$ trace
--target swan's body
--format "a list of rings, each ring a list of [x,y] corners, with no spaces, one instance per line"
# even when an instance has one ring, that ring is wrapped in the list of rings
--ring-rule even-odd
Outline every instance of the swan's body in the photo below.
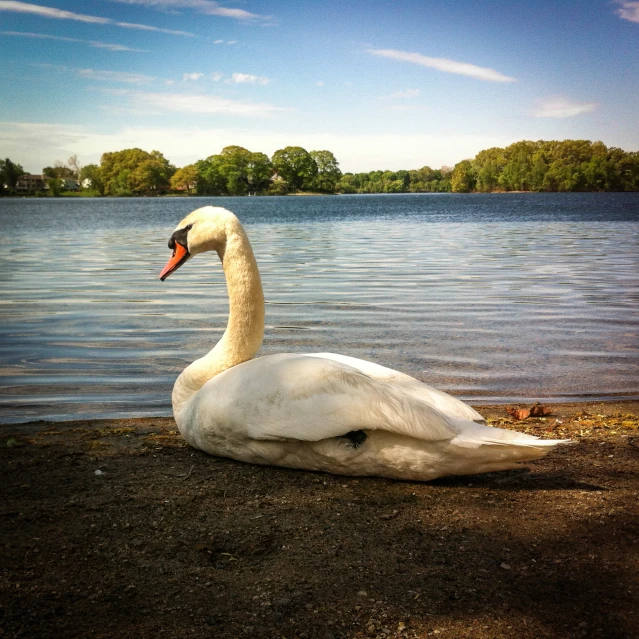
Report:
[[[209,453],[248,462],[324,471],[344,475],[374,475],[413,480],[429,480],[443,475],[468,474],[514,468],[518,463],[541,457],[562,440],[543,440],[521,433],[486,426],[481,415],[462,402],[411,377],[372,363],[338,354],[281,354],[254,358],[262,342],[264,326],[264,303],[260,279],[251,246],[238,219],[226,209],[207,207],[192,212],[178,226],[168,245],[175,251],[161,275],[162,280],[197,253],[216,250],[224,266],[229,296],[229,318],[226,332],[212,351],[186,368],[175,383],[173,394],[173,412],[180,431],[189,444]]]

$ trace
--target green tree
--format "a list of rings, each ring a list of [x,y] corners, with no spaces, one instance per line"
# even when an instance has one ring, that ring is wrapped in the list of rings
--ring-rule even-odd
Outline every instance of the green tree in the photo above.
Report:
[[[198,194],[218,196],[227,194],[226,183],[226,179],[221,171],[221,165],[220,156],[216,155],[194,163],[197,170],[196,190]]]
[[[450,182],[449,178],[450,170],[445,167],[435,170],[427,166],[417,170],[409,171],[410,182],[408,190],[411,192],[450,192]]]
[[[501,189],[508,191],[518,190],[523,191],[531,190],[533,179],[533,160],[540,144],[524,140],[513,144],[502,150],[494,149],[498,154],[500,150],[502,158],[499,168],[498,184]]]
[[[410,185],[410,175],[409,171],[405,170],[400,170],[395,173],[395,179],[401,182],[401,192],[408,192]]]
[[[384,184],[385,180],[389,180],[394,174],[388,171],[377,170],[369,172],[368,179],[362,187],[362,192],[367,193],[384,193]]]
[[[250,153],[247,169],[247,178],[249,186],[249,190],[254,191],[261,191],[269,188],[270,184],[270,180],[273,170],[272,163],[266,154],[259,152]]]
[[[464,160],[455,165],[451,177],[451,188],[453,192],[467,193],[473,191],[475,184],[475,175],[472,164],[469,160]]]
[[[271,182],[268,190],[268,194],[271,195],[283,196],[289,193],[288,183],[282,179],[276,179]]]
[[[489,191],[497,189],[509,190],[584,191],[637,190],[639,186],[636,163],[632,153],[627,153],[619,149],[608,149],[603,143],[584,140],[542,141],[533,142],[524,140],[513,144],[503,149],[496,148],[480,151],[472,162],[476,178],[475,189],[479,191]],[[468,188],[469,180],[464,180],[458,171],[456,175],[455,188]]]
[[[105,190],[104,183],[101,172],[100,167],[95,164],[89,164],[81,168],[79,177],[80,181],[90,180],[90,189],[97,190],[100,195],[105,195]]]
[[[490,192],[496,189],[499,183],[499,179],[502,171],[507,161],[504,149],[494,147],[478,153],[472,163],[477,176],[476,189],[481,192]]]
[[[159,151],[147,152],[136,148],[103,154],[101,158],[100,171],[104,184],[105,193],[109,195],[121,196],[134,195],[156,195],[165,191],[169,188],[169,181],[175,169]]]
[[[639,152],[624,152],[619,149],[613,148],[608,151],[607,157],[608,159],[608,184],[614,184],[615,190],[635,191],[639,191]]]
[[[403,180],[397,179],[395,180],[389,180],[384,182],[384,193],[400,193],[404,192],[404,185]]]
[[[229,146],[224,148],[220,154],[211,156],[200,163],[196,163],[199,177],[198,186],[198,193],[205,192],[212,195],[245,195],[250,191],[261,191],[267,189],[272,172],[272,166],[268,156],[262,153],[254,153],[242,147],[236,146]]]
[[[250,160],[251,152],[242,147],[236,146],[229,146],[224,148],[220,154],[220,170],[226,181],[226,188],[229,195],[245,195],[248,191],[248,168]]]
[[[446,166],[442,166],[439,170],[435,171],[435,176],[437,180],[438,186],[437,192],[452,192],[452,174],[453,168]]]
[[[170,183],[171,188],[175,190],[182,190],[189,193],[197,188],[198,171],[195,164],[191,164],[177,170],[171,178]]]
[[[357,182],[356,177],[351,173],[344,173],[336,186],[337,191],[344,194],[353,194],[358,193],[359,186]]]
[[[43,168],[43,175],[49,178],[71,179],[76,177],[72,169],[59,160],[57,160],[52,168],[51,166]]]
[[[539,148],[533,155],[532,160],[530,186],[531,190],[539,191],[543,190],[544,177],[548,169],[547,163],[543,149]]]
[[[565,140],[563,141],[546,143],[545,149],[550,161],[543,185],[546,190],[569,191],[576,191],[585,190],[587,179],[584,171],[587,164],[593,155],[592,142],[582,140]]]
[[[0,160],[0,191],[12,194],[15,190],[18,181],[25,173],[21,165],[13,162],[8,158],[4,160]]]
[[[58,197],[62,192],[65,188],[65,183],[64,178],[58,177],[50,177],[47,179],[48,195],[52,197]]]
[[[317,166],[313,158],[306,150],[301,147],[290,146],[275,152],[271,160],[273,166],[278,173],[288,184],[290,190],[300,190],[306,185],[311,185],[313,180],[317,175]]]
[[[342,175],[339,165],[333,153],[327,150],[322,150],[318,151],[311,151],[310,155],[317,167],[317,174],[312,183],[313,189],[321,192],[334,193],[337,185]]]

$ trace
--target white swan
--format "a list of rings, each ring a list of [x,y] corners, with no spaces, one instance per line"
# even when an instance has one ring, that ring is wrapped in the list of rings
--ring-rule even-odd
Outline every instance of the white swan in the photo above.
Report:
[[[225,271],[229,300],[228,326],[222,338],[208,354],[192,363],[177,377],[172,396],[174,418],[187,443],[208,453],[254,463],[308,469],[348,475],[373,475],[412,480],[431,480],[440,476],[478,473],[513,468],[520,462],[536,459],[564,440],[543,440],[521,433],[488,427],[479,413],[460,401],[399,372],[366,361],[335,354],[277,354],[253,359],[262,343],[264,327],[264,301],[259,273],[250,243],[237,217],[226,209],[207,206],[192,212],[178,225],[168,244],[175,251],[160,275],[162,281],[190,258],[205,251],[217,251]]]

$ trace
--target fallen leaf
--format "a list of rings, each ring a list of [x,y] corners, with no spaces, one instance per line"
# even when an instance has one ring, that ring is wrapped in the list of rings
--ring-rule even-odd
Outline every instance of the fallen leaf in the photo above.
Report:
[[[542,404],[536,403],[531,407],[530,412],[530,416],[537,417],[541,417],[549,415],[553,412],[551,408],[544,407]]]
[[[531,413],[529,409],[507,409],[507,412],[513,417],[518,420],[523,420],[530,416]]]

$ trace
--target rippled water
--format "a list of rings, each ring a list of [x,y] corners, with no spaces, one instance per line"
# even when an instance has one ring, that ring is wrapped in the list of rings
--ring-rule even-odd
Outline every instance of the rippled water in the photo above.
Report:
[[[157,277],[170,252],[165,244],[177,222],[189,211],[204,204],[223,205],[236,212],[247,228],[260,266],[267,304],[266,337],[262,353],[334,351],[367,359],[402,370],[466,400],[486,402],[639,397],[639,194],[544,194],[446,195],[358,196],[302,198],[183,198],[108,200],[34,200],[0,199],[0,226],[5,245],[0,258],[0,420],[4,422],[44,418],[169,415],[172,383],[182,367],[211,348],[225,327],[227,306],[222,270],[215,255],[197,256],[163,284]]]

